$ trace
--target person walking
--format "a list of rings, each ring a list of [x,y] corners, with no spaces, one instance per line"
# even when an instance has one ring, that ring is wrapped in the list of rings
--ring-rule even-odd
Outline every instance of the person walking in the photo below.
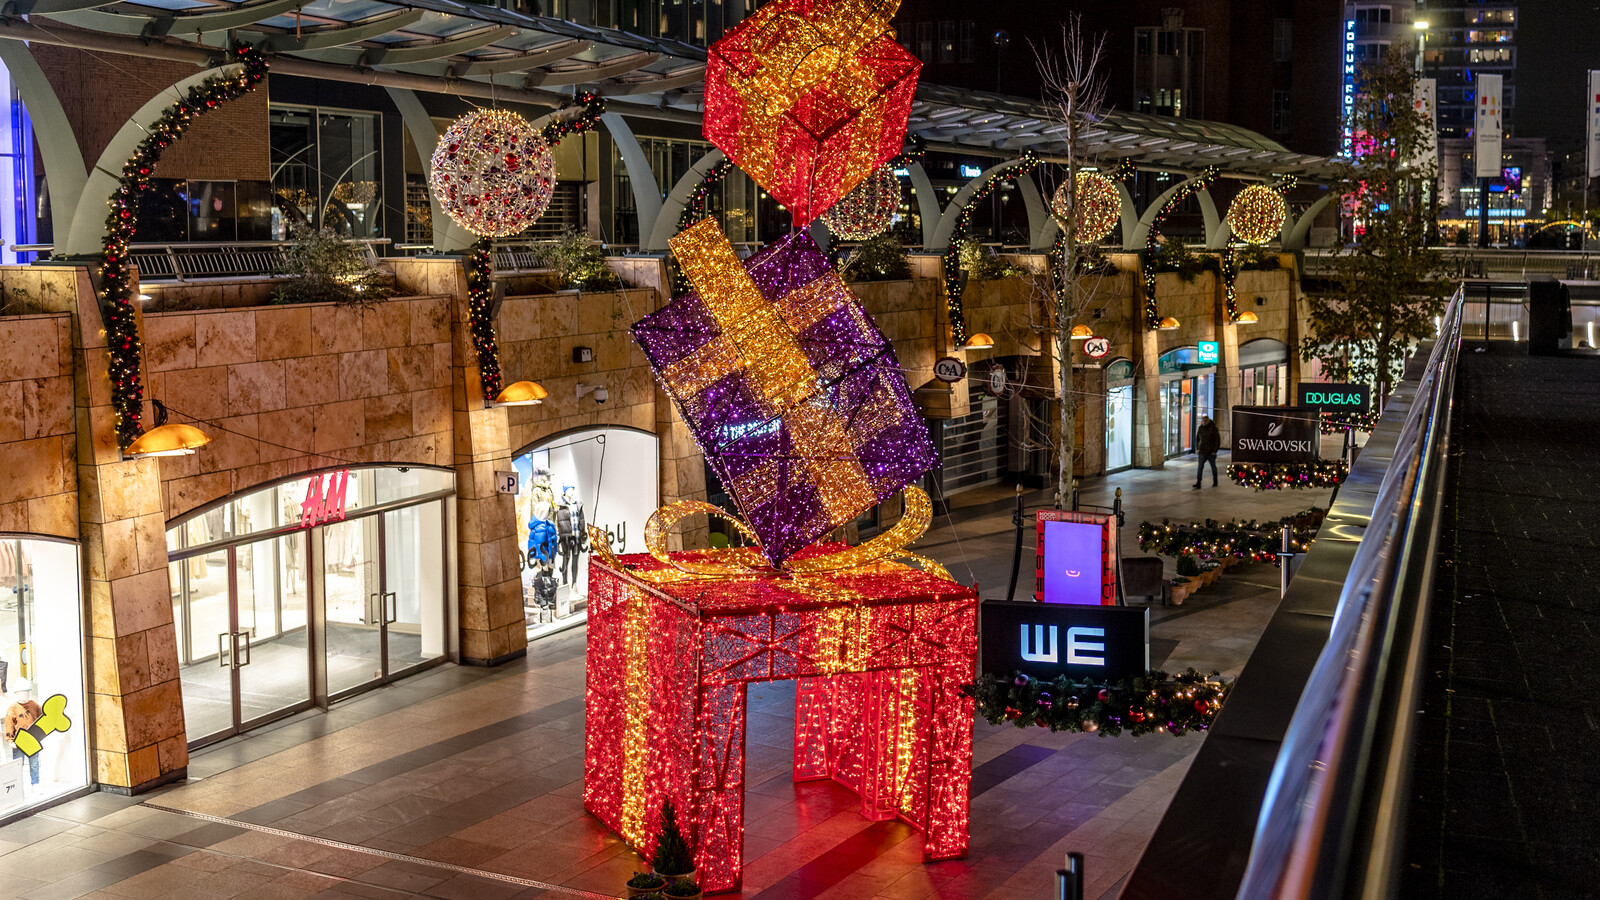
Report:
[[[1209,462],[1211,467],[1212,483],[1214,487],[1218,485],[1218,479],[1216,458],[1220,448],[1221,441],[1219,429],[1210,417],[1202,416],[1196,437],[1196,450],[1198,458],[1198,467],[1194,489],[1201,489],[1205,466]]]

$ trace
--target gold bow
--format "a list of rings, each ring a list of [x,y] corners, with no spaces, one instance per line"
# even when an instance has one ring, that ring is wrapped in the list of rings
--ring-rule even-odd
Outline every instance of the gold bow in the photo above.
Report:
[[[890,529],[859,545],[803,559],[792,559],[774,569],[760,549],[758,538],[748,524],[719,507],[700,501],[679,501],[660,508],[650,517],[645,530],[645,545],[650,555],[671,568],[651,573],[633,573],[636,577],[655,582],[777,576],[795,578],[860,568],[879,560],[897,558],[914,562],[926,573],[954,582],[948,571],[936,561],[904,549],[924,534],[932,521],[932,505],[927,493],[913,486],[904,488],[905,513]],[[672,527],[689,516],[719,515],[756,545],[707,551],[708,559],[692,560],[670,554],[666,548]],[[596,553],[613,569],[623,569],[604,532],[590,524],[590,542]]]

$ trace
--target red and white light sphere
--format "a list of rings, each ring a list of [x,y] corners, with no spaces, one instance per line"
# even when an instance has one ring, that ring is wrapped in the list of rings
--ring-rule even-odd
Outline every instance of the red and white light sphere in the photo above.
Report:
[[[1270,186],[1258,184],[1244,188],[1234,199],[1229,208],[1228,219],[1232,232],[1243,241],[1252,244],[1265,244],[1279,236],[1286,221],[1287,213],[1285,202],[1281,193]]]
[[[886,165],[877,169],[861,183],[832,206],[821,217],[832,235],[841,240],[867,240],[888,230],[900,205],[902,196],[900,183],[891,166]]]
[[[1121,218],[1121,198],[1115,181],[1101,173],[1079,170],[1076,180],[1078,208],[1076,238],[1079,243],[1093,243],[1109,235]],[[1052,211],[1060,222],[1066,222],[1068,200],[1065,181],[1057,189],[1052,199]]]
[[[459,118],[440,138],[430,162],[429,185],[449,216],[466,230],[483,237],[504,237],[521,233],[543,213],[551,201],[556,179],[553,155],[538,129],[517,113],[498,109],[483,109]]]

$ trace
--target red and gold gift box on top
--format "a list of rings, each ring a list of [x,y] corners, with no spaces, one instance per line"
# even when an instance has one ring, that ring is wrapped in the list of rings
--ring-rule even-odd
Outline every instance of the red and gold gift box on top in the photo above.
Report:
[[[933,566],[925,572],[886,558],[804,576],[775,570],[737,575],[692,575],[683,570],[718,570],[737,550],[675,553],[666,562],[652,555],[594,556],[589,569],[585,807],[647,857],[652,853],[663,801],[673,801],[703,888],[712,893],[741,888],[746,690],[750,683],[796,679],[794,781],[833,779],[859,794],[863,816],[876,820],[899,818],[922,830],[925,860],[959,858],[967,852],[974,707],[960,688],[972,678],[976,644],[977,595]],[[858,549],[818,544],[796,555],[791,563],[797,570]]]
[[[703,134],[792,213],[794,226],[805,227],[901,150],[921,62],[897,44],[890,23],[900,0],[773,0],[731,30],[708,51]]]

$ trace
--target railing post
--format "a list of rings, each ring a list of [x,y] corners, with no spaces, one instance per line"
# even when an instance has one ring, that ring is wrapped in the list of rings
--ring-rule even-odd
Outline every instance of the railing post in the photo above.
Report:
[[[169,261],[169,264],[176,280],[181,283],[186,280],[179,264],[177,255],[172,245],[164,245],[164,249]]]
[[[1066,868],[1056,871],[1056,900],[1083,900],[1084,876],[1084,857],[1082,853],[1071,852],[1066,855]]]

